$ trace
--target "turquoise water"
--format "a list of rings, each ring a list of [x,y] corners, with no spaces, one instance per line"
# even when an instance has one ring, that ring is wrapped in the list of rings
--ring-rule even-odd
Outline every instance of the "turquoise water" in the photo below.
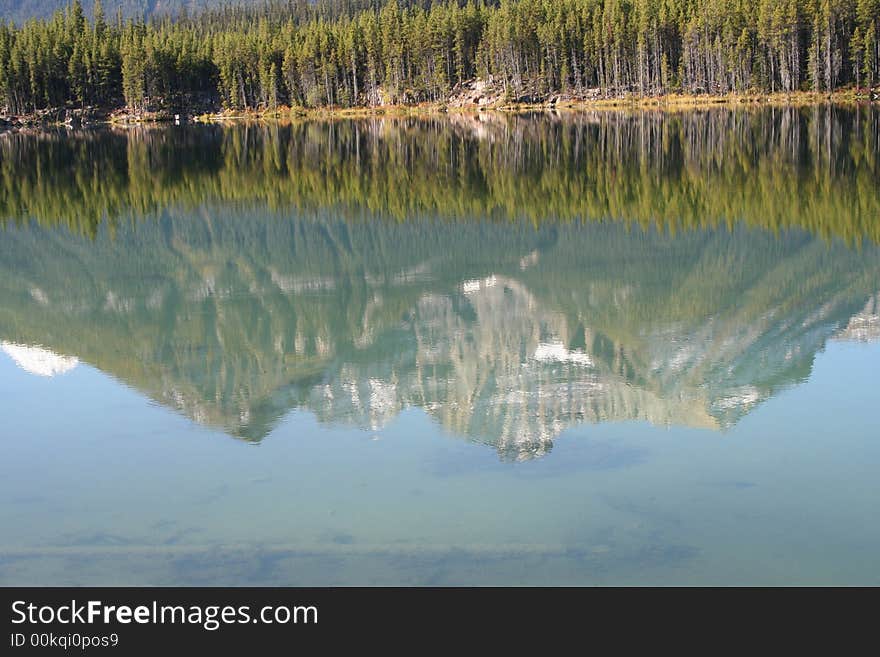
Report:
[[[322,425],[308,412],[294,412],[259,446],[236,442],[148,402],[87,365],[56,380],[36,380],[5,360],[0,371],[7,404],[2,523],[15,534],[4,534],[4,583],[200,584],[587,584],[878,583],[876,502],[878,492],[876,422],[865,409],[876,405],[875,379],[880,353],[876,345],[835,344],[820,356],[811,382],[784,393],[724,434],[698,429],[653,427],[639,421],[580,426],[564,432],[547,458],[520,464],[499,463],[491,451],[446,433],[419,410],[406,410],[379,433]]]
[[[195,204],[170,200],[160,209],[132,209],[111,227],[107,210],[93,235],[67,224],[21,219],[7,225],[0,240],[0,583],[7,585],[109,584],[113,585],[880,584],[878,373],[880,369],[880,252],[874,244],[794,225],[770,230],[744,220],[677,231],[610,221],[467,217],[450,220],[434,209],[401,221],[363,205],[357,218],[328,205],[281,206],[205,195]]]

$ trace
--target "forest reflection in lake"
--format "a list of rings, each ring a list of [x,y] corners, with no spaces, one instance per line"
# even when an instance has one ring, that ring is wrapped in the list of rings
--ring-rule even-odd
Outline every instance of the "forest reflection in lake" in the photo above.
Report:
[[[0,518],[9,531],[0,547],[0,580],[32,584],[54,576],[70,581],[267,583],[878,582],[870,551],[880,545],[880,528],[861,522],[877,493],[876,388],[880,330],[880,119],[876,110],[815,109],[736,112],[461,117],[44,134],[0,136],[4,228],[0,242],[0,390],[7,424]],[[802,547],[798,563],[782,563],[788,540],[835,531],[837,551]],[[739,517],[740,534],[717,523],[730,512]],[[92,563],[74,575],[64,566],[72,559]]]

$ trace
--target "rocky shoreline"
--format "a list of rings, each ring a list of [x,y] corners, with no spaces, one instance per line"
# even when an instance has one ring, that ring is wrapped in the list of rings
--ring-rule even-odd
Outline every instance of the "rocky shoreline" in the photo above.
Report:
[[[456,85],[444,101],[418,104],[395,104],[349,107],[327,107],[307,108],[282,106],[270,109],[227,110],[220,107],[218,103],[204,99],[166,108],[161,101],[145,111],[135,111],[122,107],[51,108],[20,116],[0,115],[0,132],[57,127],[74,129],[109,124],[124,126],[157,123],[214,122],[244,120],[278,120],[302,118],[348,118],[383,115],[395,116],[449,113],[546,111],[551,110],[681,110],[725,106],[798,106],[824,104],[871,104],[880,102],[880,89],[845,89],[832,94],[815,92],[724,94],[668,94],[660,96],[640,96],[636,94],[605,95],[601,89],[587,89],[576,92],[542,92],[524,87],[514,94],[492,80],[475,79]]]

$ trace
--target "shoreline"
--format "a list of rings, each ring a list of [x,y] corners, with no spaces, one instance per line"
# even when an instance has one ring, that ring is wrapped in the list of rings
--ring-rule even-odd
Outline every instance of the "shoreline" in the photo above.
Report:
[[[13,130],[68,127],[73,128],[100,126],[129,127],[143,125],[178,123],[281,122],[299,120],[321,120],[383,117],[394,118],[491,113],[510,114],[540,112],[582,112],[599,111],[616,112],[639,111],[680,112],[721,108],[754,109],[765,107],[805,107],[826,105],[845,106],[880,105],[880,88],[872,90],[845,89],[833,93],[817,92],[734,93],[719,95],[670,94],[659,96],[635,96],[583,99],[574,98],[562,99],[555,95],[542,102],[498,103],[466,103],[432,102],[407,105],[379,105],[375,106],[302,108],[281,106],[273,110],[225,110],[186,115],[164,110],[134,116],[124,113],[124,107],[81,110],[53,109],[30,115],[0,117],[0,133]]]

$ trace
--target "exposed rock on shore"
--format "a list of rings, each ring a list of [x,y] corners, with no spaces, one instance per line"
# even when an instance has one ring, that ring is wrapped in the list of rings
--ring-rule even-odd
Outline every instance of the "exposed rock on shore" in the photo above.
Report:
[[[102,122],[106,120],[108,112],[102,109],[93,107],[83,108],[53,108],[40,110],[23,116],[0,116],[0,131],[27,128],[32,128],[50,126],[66,126],[72,128],[78,128]]]
[[[541,90],[536,83],[528,83],[517,85],[504,85],[491,76],[487,79],[477,78],[455,85],[446,104],[454,108],[477,107],[491,108],[522,104],[553,106],[561,102],[595,101],[605,98],[600,88],[584,89],[577,93],[546,92]]]

